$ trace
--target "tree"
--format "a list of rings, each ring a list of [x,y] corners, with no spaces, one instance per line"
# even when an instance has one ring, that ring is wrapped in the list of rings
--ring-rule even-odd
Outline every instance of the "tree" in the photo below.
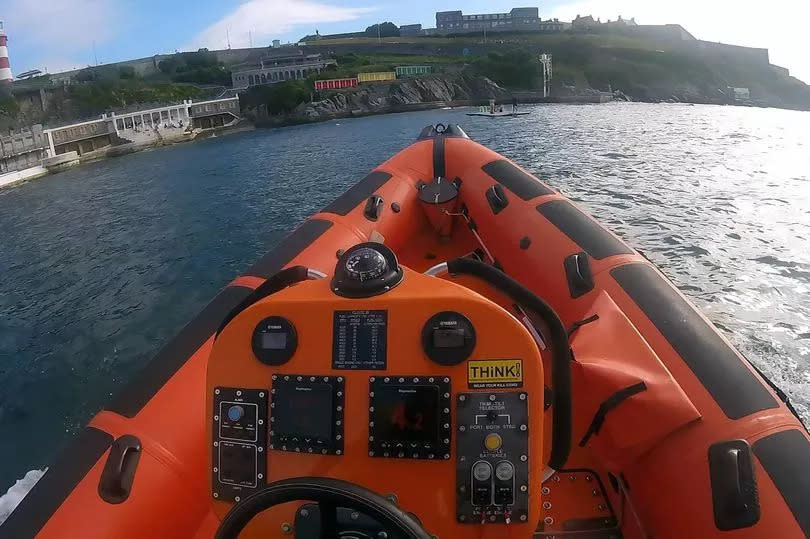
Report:
[[[72,76],[72,79],[77,82],[85,82],[92,81],[96,79],[95,73],[93,69],[88,67],[79,71],[79,72]]]
[[[4,95],[5,89],[0,86],[0,115],[4,115],[12,118],[16,118],[20,111],[19,105],[13,97]]]
[[[222,62],[218,61],[216,55],[204,48],[198,51],[175,54],[168,58],[159,62],[158,67],[161,72],[170,76],[173,81],[206,84],[215,84],[228,85],[231,81],[231,75]]]
[[[382,22],[384,23],[371,25],[365,29],[365,34],[370,37],[378,37],[378,26],[379,28],[379,37],[397,37],[401,35],[399,29],[393,22]]]
[[[265,105],[269,114],[273,115],[290,112],[300,104],[309,101],[311,87],[305,80],[293,80],[270,85],[254,86],[241,95],[240,102],[244,109],[257,107],[261,105]]]
[[[474,63],[476,70],[481,74],[505,86],[513,88],[536,88],[542,78],[542,69],[535,54],[523,50],[512,50],[503,54],[492,52],[485,56],[477,59]]]

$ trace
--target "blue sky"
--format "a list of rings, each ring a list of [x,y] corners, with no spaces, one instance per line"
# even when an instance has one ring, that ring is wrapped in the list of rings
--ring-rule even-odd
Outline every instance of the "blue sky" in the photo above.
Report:
[[[810,17],[810,3],[806,0],[772,0],[756,9],[750,9],[744,0],[553,0],[538,3],[515,1],[411,0],[407,2],[389,0],[3,0],[0,4],[0,20],[5,20],[12,69],[15,74],[35,68],[54,72],[94,64],[96,60],[103,63],[201,47],[224,48],[229,34],[232,47],[248,46],[252,35],[254,46],[267,45],[273,38],[291,42],[317,29],[323,33],[361,30],[377,21],[390,20],[398,24],[417,23],[434,27],[436,10],[461,9],[469,13],[508,11],[511,7],[537,5],[543,18],[571,19],[577,14],[591,13],[604,19],[635,16],[641,24],[680,23],[700,39],[771,48],[771,62],[787,67],[798,77],[810,82],[810,60],[806,25]]]

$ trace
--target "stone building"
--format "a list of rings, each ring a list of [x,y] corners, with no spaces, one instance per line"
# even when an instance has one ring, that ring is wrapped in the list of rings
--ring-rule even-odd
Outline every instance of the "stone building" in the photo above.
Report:
[[[578,30],[586,30],[601,25],[601,21],[596,21],[591,15],[583,16],[578,15],[572,22],[573,29]]]
[[[536,7],[513,8],[509,13],[499,13],[464,15],[461,10],[436,12],[436,27],[440,32],[447,33],[471,31],[487,29],[489,31],[505,31],[538,30],[540,22],[539,11]]]
[[[406,25],[401,25],[399,28],[401,36],[414,36],[422,34],[422,24],[408,24]]]
[[[30,128],[6,131],[0,134],[0,175],[38,165],[42,159],[46,157],[49,145],[47,137],[41,125],[35,125]]]
[[[329,58],[323,58],[321,54],[313,54],[305,55],[299,50],[298,53],[264,57],[257,63],[232,67],[232,82],[234,88],[242,89],[254,86],[275,83],[290,80],[303,79],[310,75],[319,73],[328,66],[337,64],[336,60]]]

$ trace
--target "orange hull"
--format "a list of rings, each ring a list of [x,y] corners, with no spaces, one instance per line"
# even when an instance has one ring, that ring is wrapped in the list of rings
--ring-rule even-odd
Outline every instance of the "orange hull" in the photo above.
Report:
[[[810,441],[806,430],[779,395],[651,263],[581,211],[566,198],[515,165],[452,128],[441,134],[426,129],[418,141],[381,165],[317,215],[309,219],[221,293],[93,420],[54,464],[0,529],[0,537],[212,537],[232,503],[211,498],[211,391],[223,384],[237,387],[248,377],[252,387],[268,387],[270,374],[300,373],[301,363],[272,369],[255,361],[229,365],[213,357],[225,348],[236,357],[252,355],[236,337],[240,328],[256,321],[239,315],[214,344],[214,333],[227,314],[277,271],[299,264],[332,275],[337,253],[365,241],[385,242],[408,270],[402,285],[383,297],[403,303],[389,312],[406,326],[420,317],[406,306],[411,299],[439,311],[461,285],[478,293],[458,298],[482,332],[516,336],[512,339],[481,338],[472,358],[528,357],[539,352],[507,297],[469,277],[447,277],[439,284],[420,275],[434,264],[476,252],[551,304],[570,331],[572,381],[571,450],[564,467],[547,479],[543,472],[554,435],[550,409],[542,412],[546,385],[554,391],[546,350],[541,363],[526,369],[523,386],[540,429],[530,429],[529,447],[538,465],[530,471],[530,508],[523,522],[491,526],[457,523],[454,505],[454,467],[444,469],[441,462],[370,461],[364,449],[368,431],[348,425],[343,457],[269,454],[266,481],[301,475],[322,475],[349,480],[381,493],[395,492],[403,507],[419,516],[427,529],[441,537],[527,537],[585,529],[602,530],[592,537],[804,537],[810,534]],[[309,294],[328,294],[327,279],[289,288],[277,297],[302,336],[299,354],[329,354],[332,346],[303,338],[332,330],[300,306]],[[141,445],[126,499],[116,504],[103,500],[99,486],[115,440],[133,434]],[[419,199],[421,184],[437,177],[461,180],[457,200],[442,207],[427,207]],[[284,537],[283,524],[294,522],[296,508],[287,503],[265,513],[243,535]],[[389,333],[389,348],[410,357],[400,371],[425,377],[433,374],[418,345],[403,334]],[[369,397],[354,390],[346,397],[346,417],[365,414]],[[455,380],[468,377],[466,364],[436,372]],[[370,372],[344,374],[352,387],[362,387]],[[512,318],[486,320],[493,303]],[[317,372],[336,376],[328,357]],[[363,302],[360,308],[373,308],[386,298]],[[327,311],[339,300],[317,304]]]

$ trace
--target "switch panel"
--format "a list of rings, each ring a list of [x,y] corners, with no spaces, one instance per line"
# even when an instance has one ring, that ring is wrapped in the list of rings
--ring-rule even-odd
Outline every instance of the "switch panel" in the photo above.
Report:
[[[216,499],[226,501],[238,501],[262,487],[266,482],[266,458],[264,453],[267,439],[267,431],[268,389],[229,388],[219,387],[214,390],[214,406],[212,452],[212,496]]]
[[[528,397],[525,392],[460,393],[456,399],[457,434],[456,439],[457,505],[456,517],[459,522],[471,524],[520,522],[528,518],[529,474],[530,456],[528,452],[529,437]]]

